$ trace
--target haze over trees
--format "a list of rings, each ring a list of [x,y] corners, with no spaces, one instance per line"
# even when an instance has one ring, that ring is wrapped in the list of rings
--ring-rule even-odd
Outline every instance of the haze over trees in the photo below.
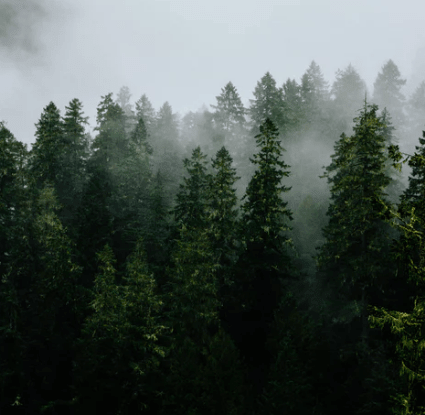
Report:
[[[36,138],[31,150],[17,140],[2,120],[0,132],[0,412],[40,414],[292,414],[425,414],[424,312],[425,133],[416,141],[425,123],[425,80],[408,98],[403,95],[404,80],[394,61],[388,60],[376,78],[371,99],[365,83],[352,65],[337,71],[334,83],[326,81],[317,63],[313,61],[299,79],[288,79],[279,85],[269,71],[257,82],[248,108],[244,107],[234,82],[226,83],[210,105],[179,118],[168,101],[156,110],[145,93],[132,104],[129,87],[100,97],[93,138],[87,131],[88,122],[82,102],[74,97],[62,113],[52,101],[45,106],[36,125]]]

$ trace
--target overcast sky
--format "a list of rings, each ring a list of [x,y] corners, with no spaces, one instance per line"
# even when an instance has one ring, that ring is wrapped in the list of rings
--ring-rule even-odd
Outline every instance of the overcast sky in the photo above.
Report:
[[[232,81],[247,107],[257,82],[269,70],[280,86],[290,77],[299,81],[313,59],[319,64],[327,80],[332,84],[337,70],[353,64],[368,85],[370,93],[377,74],[388,59],[393,59],[411,86],[425,79],[425,44],[424,21],[425,3],[420,0],[140,0],[0,0],[0,117],[19,141],[34,143],[35,124],[39,119],[44,107],[52,100],[64,115],[65,107],[73,97],[82,101],[91,126],[95,126],[96,108],[102,96],[110,92],[116,94],[123,85],[130,87],[133,103],[145,92],[157,110],[166,101],[183,116],[189,110],[196,111],[203,105],[216,104],[215,98],[227,82]]]

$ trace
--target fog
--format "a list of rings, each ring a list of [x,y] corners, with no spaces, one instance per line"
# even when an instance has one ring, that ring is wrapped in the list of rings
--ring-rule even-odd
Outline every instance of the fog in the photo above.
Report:
[[[183,117],[185,113],[213,103],[221,88],[230,80],[236,86],[245,105],[249,104],[255,84],[266,71],[270,71],[280,86],[288,78],[299,79],[313,59],[319,64],[326,79],[332,84],[337,70],[353,64],[372,91],[375,78],[382,65],[390,58],[395,62],[412,90],[419,81],[425,60],[424,49],[425,41],[418,11],[420,1],[409,1],[402,13],[398,2],[378,1],[371,4],[365,1],[340,3],[334,0],[320,1],[232,1],[198,2],[185,0],[165,1],[104,1],[2,0],[0,4],[2,20],[0,34],[1,81],[0,118],[5,120],[18,139],[29,144],[34,141],[34,125],[46,105],[53,100],[61,109],[76,96],[84,103],[86,114],[90,116],[91,127],[95,126],[96,107],[102,96],[109,92],[117,92],[122,85],[128,85],[135,99],[146,93],[157,110],[166,101]]]

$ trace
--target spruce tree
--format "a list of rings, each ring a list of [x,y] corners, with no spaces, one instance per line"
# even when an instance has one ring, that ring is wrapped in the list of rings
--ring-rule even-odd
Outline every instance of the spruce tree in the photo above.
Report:
[[[236,88],[230,81],[221,91],[220,95],[216,97],[217,105],[211,105],[211,107],[215,109],[214,115],[214,119],[220,131],[222,131],[226,138],[226,145],[234,147],[237,143],[235,141],[237,133],[243,129],[246,122],[245,117],[245,112],[246,112]]]
[[[36,140],[31,151],[30,162],[30,167],[31,173],[38,187],[41,188],[47,183],[57,187],[58,180],[62,167],[61,163],[65,145],[63,126],[59,110],[52,101],[50,104],[45,107],[39,121],[36,125]]]
[[[354,67],[350,64],[346,69],[337,71],[336,75],[336,79],[332,85],[331,94],[333,101],[332,105],[335,116],[337,118],[338,122],[335,128],[340,132],[342,130],[347,134],[351,132],[351,127],[352,115],[360,106],[365,97],[366,89],[366,85]]]
[[[190,159],[186,158],[183,163],[188,176],[183,178],[183,184],[180,184],[180,189],[176,197],[176,205],[173,211],[179,228],[183,225],[190,229],[206,229],[207,214],[208,206],[208,192],[209,176],[207,172],[207,166],[206,155],[202,153],[199,146],[192,151],[192,155]]]
[[[400,72],[396,64],[392,60],[388,60],[383,66],[374,83],[373,101],[381,108],[386,107],[393,117],[396,128],[399,129],[404,126],[405,119],[404,110],[403,112],[405,98],[400,89],[406,84],[406,80],[401,78]]]
[[[332,157],[332,162],[327,168],[323,177],[327,177],[331,187],[331,203],[328,209],[329,223],[322,231],[327,241],[320,249],[317,259],[319,271],[325,274],[328,284],[335,286],[335,299],[339,297],[344,313],[340,309],[338,319],[348,322],[355,316],[361,316],[361,335],[365,342],[368,337],[367,306],[371,300],[376,289],[383,286],[390,271],[390,264],[388,260],[388,225],[386,225],[388,204],[384,190],[392,179],[385,173],[388,156],[385,146],[384,126],[377,114],[378,107],[366,103],[355,121],[354,134],[350,138],[343,134],[335,146],[335,153]]]
[[[260,127],[260,133],[256,136],[258,151],[251,160],[256,165],[256,170],[247,188],[243,201],[240,228],[244,249],[239,258],[236,268],[235,296],[240,302],[235,311],[227,316],[231,331],[248,364],[248,378],[255,386],[256,393],[259,393],[264,385],[269,364],[269,356],[265,349],[265,344],[270,324],[284,288],[281,281],[287,279],[291,271],[291,261],[288,249],[293,245],[288,235],[289,222],[292,218],[291,213],[281,195],[291,190],[282,183],[282,179],[289,176],[288,167],[282,160],[282,149],[278,138],[279,131],[268,117]]]
[[[152,104],[146,94],[143,94],[139,100],[135,102],[136,114],[136,119],[143,118],[148,133],[151,134],[154,127],[155,122],[156,118],[156,112],[152,105]]]
[[[251,104],[249,110],[253,131],[257,132],[260,125],[264,123],[268,117],[278,128],[282,128],[286,124],[285,113],[285,105],[283,97],[282,89],[276,86],[276,81],[268,71],[257,83],[257,85],[253,93],[255,99],[249,101]]]
[[[75,217],[82,200],[83,191],[86,181],[86,164],[89,157],[89,141],[85,126],[88,124],[88,117],[83,117],[82,103],[77,99],[72,99],[66,109],[66,113],[62,119],[63,125],[64,149],[61,159],[62,170],[58,181],[57,192],[59,201],[63,206],[60,217],[66,227],[75,226]]]

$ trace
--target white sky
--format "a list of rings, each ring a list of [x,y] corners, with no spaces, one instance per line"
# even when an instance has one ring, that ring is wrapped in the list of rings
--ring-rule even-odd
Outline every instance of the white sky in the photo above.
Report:
[[[366,82],[371,93],[376,75],[387,60],[391,59],[398,65],[403,77],[415,84],[425,78],[425,35],[424,26],[425,4],[423,0],[147,0],[0,0],[0,26],[2,9],[7,3],[21,6],[19,23],[8,27],[8,33],[0,27],[0,117],[19,141],[34,143],[35,124],[39,119],[44,107],[52,100],[60,109],[62,114],[71,99],[78,98],[82,101],[91,126],[95,126],[96,108],[102,96],[110,92],[116,94],[124,84],[130,88],[133,103],[145,92],[157,110],[167,100],[175,111],[183,115],[189,110],[196,111],[203,105],[216,104],[215,98],[228,81],[232,81],[247,106],[257,82],[269,70],[280,87],[288,77],[299,80],[313,59],[319,64],[327,80],[332,84],[336,71],[352,63]],[[46,11],[46,15],[31,12],[25,7],[38,2]]]

